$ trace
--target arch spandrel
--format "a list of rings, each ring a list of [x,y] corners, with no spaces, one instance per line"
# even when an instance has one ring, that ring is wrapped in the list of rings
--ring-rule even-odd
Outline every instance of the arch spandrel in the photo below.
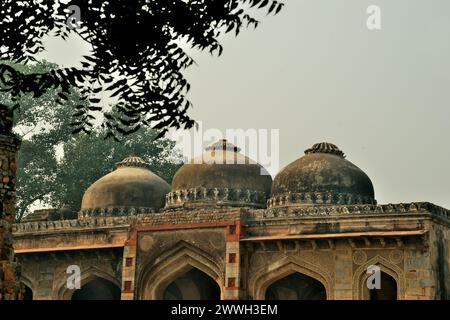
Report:
[[[195,268],[204,273],[217,283],[221,291],[221,296],[223,296],[224,271],[220,264],[204,251],[184,241],[181,241],[152,261],[146,264],[142,270],[138,282],[138,295],[139,299],[148,300],[157,300],[163,298],[163,293],[168,284],[181,275],[189,271],[190,269]]]
[[[81,286],[85,285],[87,283],[96,278],[100,278],[106,280],[110,282],[119,288],[121,288],[121,284],[120,279],[118,279],[113,275],[101,269],[94,266],[92,266],[84,270],[81,270],[80,282]],[[67,278],[68,274],[64,274],[63,276],[57,277],[60,279],[55,286],[55,289],[53,295],[55,300],[70,300],[75,290],[67,288]]]
[[[261,268],[253,274],[249,282],[249,293],[255,300],[264,300],[266,291],[270,285],[279,280],[294,273],[300,273],[312,278],[322,283],[325,288],[326,294],[326,298],[330,300],[334,299],[333,281],[330,275],[321,267],[300,259],[285,258],[285,259],[271,262],[268,266]]]
[[[353,285],[352,283],[353,299],[356,300],[360,300],[364,298],[363,295],[365,286],[367,285],[366,282],[370,274],[367,274],[367,270],[369,266],[374,265],[378,266],[382,272],[384,272],[394,279],[397,285],[397,300],[403,300],[405,296],[404,272],[401,268],[396,265],[392,263],[387,259],[379,255],[377,255],[359,267],[353,274]]]

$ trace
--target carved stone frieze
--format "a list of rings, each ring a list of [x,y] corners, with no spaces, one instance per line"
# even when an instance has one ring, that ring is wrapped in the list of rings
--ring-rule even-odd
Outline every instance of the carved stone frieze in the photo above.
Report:
[[[214,204],[218,206],[248,207],[261,208],[265,207],[267,196],[265,192],[246,189],[214,188],[203,188],[194,188],[172,191],[166,195],[166,209],[176,208],[188,204],[194,205],[197,204]]]
[[[267,206],[269,208],[282,206],[301,205],[343,205],[366,204],[373,205],[377,202],[372,198],[368,196],[355,195],[351,194],[338,194],[327,192],[316,192],[294,193],[288,193],[271,197],[267,202]]]
[[[109,207],[107,208],[103,208],[83,209],[79,212],[78,216],[80,219],[89,217],[116,216],[131,216],[139,214],[154,213],[156,209],[147,207]]]
[[[435,216],[450,220],[450,211],[438,206],[425,202],[420,203],[400,204],[374,205],[332,206],[315,206],[299,208],[280,208],[243,210],[238,208],[234,209],[201,209],[189,211],[182,210],[178,210],[148,214],[148,212],[140,213],[140,210],[136,210],[137,213],[133,215],[105,216],[78,215],[83,218],[72,220],[42,221],[24,222],[12,225],[14,233],[33,232],[51,230],[57,230],[115,226],[128,225],[135,222],[144,225],[183,224],[239,219],[243,219],[254,222],[268,220],[286,219],[304,217],[316,217],[339,216],[388,214],[430,213]]]
[[[406,203],[377,205],[373,204],[371,205],[366,204],[362,205],[332,205],[292,207],[284,207],[270,208],[266,210],[251,210],[246,214],[250,220],[288,218],[308,217],[356,215],[389,214],[422,213],[432,213],[433,215],[441,217],[445,219],[450,219],[450,210],[448,210],[427,202],[418,202],[414,203]]]

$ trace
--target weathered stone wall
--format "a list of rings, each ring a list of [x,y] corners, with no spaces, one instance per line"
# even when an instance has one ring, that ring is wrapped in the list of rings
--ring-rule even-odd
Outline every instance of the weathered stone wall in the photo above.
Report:
[[[412,237],[404,240],[392,238],[366,239],[342,239],[327,243],[329,241],[320,241],[277,242],[255,243],[247,246],[248,268],[245,272],[248,276],[247,297],[251,299],[263,299],[267,287],[275,281],[292,273],[297,272],[307,275],[321,282],[325,287],[327,294],[327,299],[352,299],[357,300],[365,298],[363,294],[368,276],[367,269],[370,265],[375,265],[395,280],[397,287],[397,299],[435,299],[433,268],[430,258],[430,252],[427,248],[426,240],[419,237]]]
[[[435,291],[436,299],[450,299],[450,229],[447,221],[438,220],[434,225],[430,237],[430,255],[429,260],[433,267],[430,276],[432,276],[435,284]]]
[[[328,299],[334,299],[334,292],[335,264],[336,255],[334,249],[326,248],[316,248],[308,241],[295,243],[283,242],[277,242],[255,243],[247,247],[246,253],[248,261],[248,267],[244,272],[247,276],[247,280],[243,288],[247,293],[247,299],[264,299],[267,287],[276,281],[295,272],[301,273],[318,280],[324,285]]]
[[[75,290],[68,289],[66,284],[68,277],[67,268],[71,265],[76,265],[80,267],[81,275],[81,286],[96,277],[100,277],[111,282],[120,288],[121,284],[122,260],[122,249],[105,249],[49,252],[35,253],[17,254],[17,257],[22,267],[22,277],[21,281],[33,291],[33,300],[69,300]]]
[[[225,239],[225,227],[211,227],[209,228],[201,228],[189,230],[171,230],[140,232],[138,242],[136,276],[137,290],[137,298],[145,298],[152,297],[151,291],[156,290],[157,282],[176,279],[175,269],[187,262],[196,265],[199,269],[207,274],[216,281],[220,288],[224,287],[226,242]]]
[[[0,201],[0,300],[5,299],[7,300],[21,298],[21,292],[18,280],[20,272],[18,266],[14,261],[12,230],[12,224],[15,218],[14,213],[15,202],[16,198],[15,194],[16,182],[16,163],[17,153],[19,146],[19,140],[11,133],[12,127],[12,113],[7,109],[2,108],[0,111]]]
[[[122,287],[122,299],[148,299],[161,298],[161,291],[172,281],[193,267],[203,272],[219,285],[222,299],[264,299],[266,288],[276,281],[296,272],[309,276],[323,284],[328,299],[367,299],[367,268],[371,265],[378,265],[383,272],[395,280],[398,299],[442,299],[449,288],[450,251],[449,211],[427,203],[402,205],[354,206],[341,208],[315,207],[310,210],[277,212],[265,210],[248,211],[239,209],[165,212],[123,217],[99,217],[74,220],[28,222],[14,225],[16,253],[24,264],[23,282],[35,292],[35,299],[68,299],[71,294],[64,287],[67,276],[65,270],[69,264],[80,264],[86,281],[96,275]],[[124,246],[115,249],[106,246]]]
[[[430,258],[430,252],[429,248],[425,248],[422,250],[415,250],[417,251],[410,250],[405,253],[405,264],[404,268],[405,276],[405,299],[410,300],[430,300],[436,298],[435,293],[436,282],[435,282],[432,262]]]

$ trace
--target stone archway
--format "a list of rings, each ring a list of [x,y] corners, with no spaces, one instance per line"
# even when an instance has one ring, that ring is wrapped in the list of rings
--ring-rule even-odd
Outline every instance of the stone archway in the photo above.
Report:
[[[22,282],[22,284],[24,287],[23,300],[33,300],[33,291],[29,286]]]
[[[33,300],[34,292],[33,286],[33,282],[31,281],[22,274],[20,278],[20,281],[24,288],[23,296],[23,300]]]
[[[332,287],[332,280],[329,274],[324,271],[321,267],[299,259],[294,260],[290,258],[287,258],[283,261],[277,261],[273,262],[266,267],[260,269],[251,279],[249,283],[249,293],[257,300],[262,300],[266,299],[266,293],[269,287],[281,280],[296,274],[300,274],[300,279],[296,280],[305,280],[307,279],[311,286],[310,289],[317,292],[316,297],[320,297],[320,299],[334,299]],[[319,293],[322,288],[324,289],[324,297]]]
[[[400,300],[404,299],[404,293],[405,291],[403,270],[388,260],[378,255],[377,255],[362,265],[354,272],[353,281],[353,300],[367,300],[371,298],[371,294],[367,287],[367,279],[371,276],[367,272],[368,266],[374,265],[380,268],[381,274],[382,288],[385,287],[386,291],[376,293],[384,299],[391,300],[395,297],[396,300]],[[374,297],[375,292],[372,292],[372,300]],[[395,289],[395,294],[391,291]]]
[[[321,282],[313,278],[298,272],[295,272],[269,285],[265,293],[265,300],[326,300],[326,292],[325,288]]]
[[[161,300],[170,296],[177,295],[172,283],[180,279],[184,279],[185,284],[199,277],[203,277],[206,281],[210,280],[217,285],[219,292],[219,297],[222,296],[222,290],[223,276],[217,263],[203,251],[185,242],[181,242],[156,259],[157,263],[146,266],[143,270],[141,277],[138,295],[140,299],[147,300]],[[185,294],[190,296],[195,295],[192,290],[188,295],[187,290]],[[213,286],[208,284],[209,289],[214,291]],[[166,294],[169,287],[170,295]],[[179,283],[174,286],[182,285]],[[215,293],[211,296],[216,297]],[[185,290],[188,287],[184,286]]]
[[[112,297],[115,298],[117,297],[117,288],[119,291],[119,301],[120,299],[121,285],[120,281],[113,276],[106,272],[93,266],[83,271],[80,278],[81,286],[81,291],[87,284],[92,283],[87,288],[100,286],[102,291],[107,289],[112,293]],[[57,300],[71,300],[77,289],[68,289],[66,281],[67,281],[67,277],[61,277],[61,279],[57,286],[58,290],[54,293]],[[103,295],[104,298],[99,298],[99,300],[109,300],[108,296]],[[76,298],[81,300],[81,297]],[[96,282],[91,283],[92,281]]]
[[[362,300],[370,300],[374,301],[381,300],[397,300],[398,291],[397,288],[397,283],[395,279],[391,276],[385,272],[381,271],[381,289],[373,289],[369,290],[369,289],[366,285],[362,291]],[[366,282],[369,276],[369,274],[365,279]]]
[[[71,300],[120,300],[121,293],[121,289],[117,286],[111,282],[100,277],[95,277],[83,285],[82,285],[80,289],[74,291],[71,297]]]
[[[196,268],[193,268],[176,278],[166,286],[162,294],[162,300],[220,300],[220,288],[214,280],[204,273]]]

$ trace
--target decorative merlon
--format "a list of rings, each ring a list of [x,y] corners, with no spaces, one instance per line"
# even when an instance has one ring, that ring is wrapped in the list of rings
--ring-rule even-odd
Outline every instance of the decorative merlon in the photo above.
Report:
[[[178,190],[171,192],[166,195],[166,209],[181,207],[185,205],[195,206],[195,204],[203,205],[208,204],[212,204],[218,206],[265,208],[267,196],[265,192],[246,189],[216,188],[203,188],[194,188]]]
[[[88,229],[104,227],[118,227],[136,224],[152,226],[165,225],[208,223],[214,222],[235,220],[239,219],[253,222],[271,220],[271,221],[309,217],[315,218],[336,216],[337,217],[349,217],[359,215],[383,215],[387,214],[398,215],[407,215],[419,213],[428,213],[433,216],[442,218],[450,221],[450,211],[434,204],[426,202],[418,202],[416,203],[408,203],[377,205],[328,206],[314,206],[302,208],[245,209],[238,208],[230,209],[203,209],[188,211],[171,211],[148,214],[148,213],[125,216],[86,217],[82,219],[72,220],[40,221],[13,224],[13,230],[14,234],[41,232],[83,229]]]
[[[340,193],[339,194],[328,192],[316,192],[294,193],[289,192],[278,196],[272,197],[267,201],[267,207],[271,208],[274,207],[286,206],[295,205],[295,206],[302,205],[308,206],[313,205],[343,205],[366,204],[376,204],[376,200],[368,196]]]
[[[365,215],[388,214],[428,213],[432,213],[433,215],[445,218],[450,220],[450,210],[441,207],[428,202],[414,202],[412,203],[388,204],[369,205],[371,204],[355,205],[331,205],[315,206],[293,207],[270,208],[266,210],[251,210],[248,215],[248,218],[253,220],[266,219],[288,218],[309,217],[332,216],[344,216]]]
[[[82,209],[78,215],[79,219],[83,219],[89,217],[100,217],[133,216],[139,214],[144,214],[153,213],[156,211],[155,208],[149,207],[140,207],[120,206],[116,206],[118,207],[98,208]]]

